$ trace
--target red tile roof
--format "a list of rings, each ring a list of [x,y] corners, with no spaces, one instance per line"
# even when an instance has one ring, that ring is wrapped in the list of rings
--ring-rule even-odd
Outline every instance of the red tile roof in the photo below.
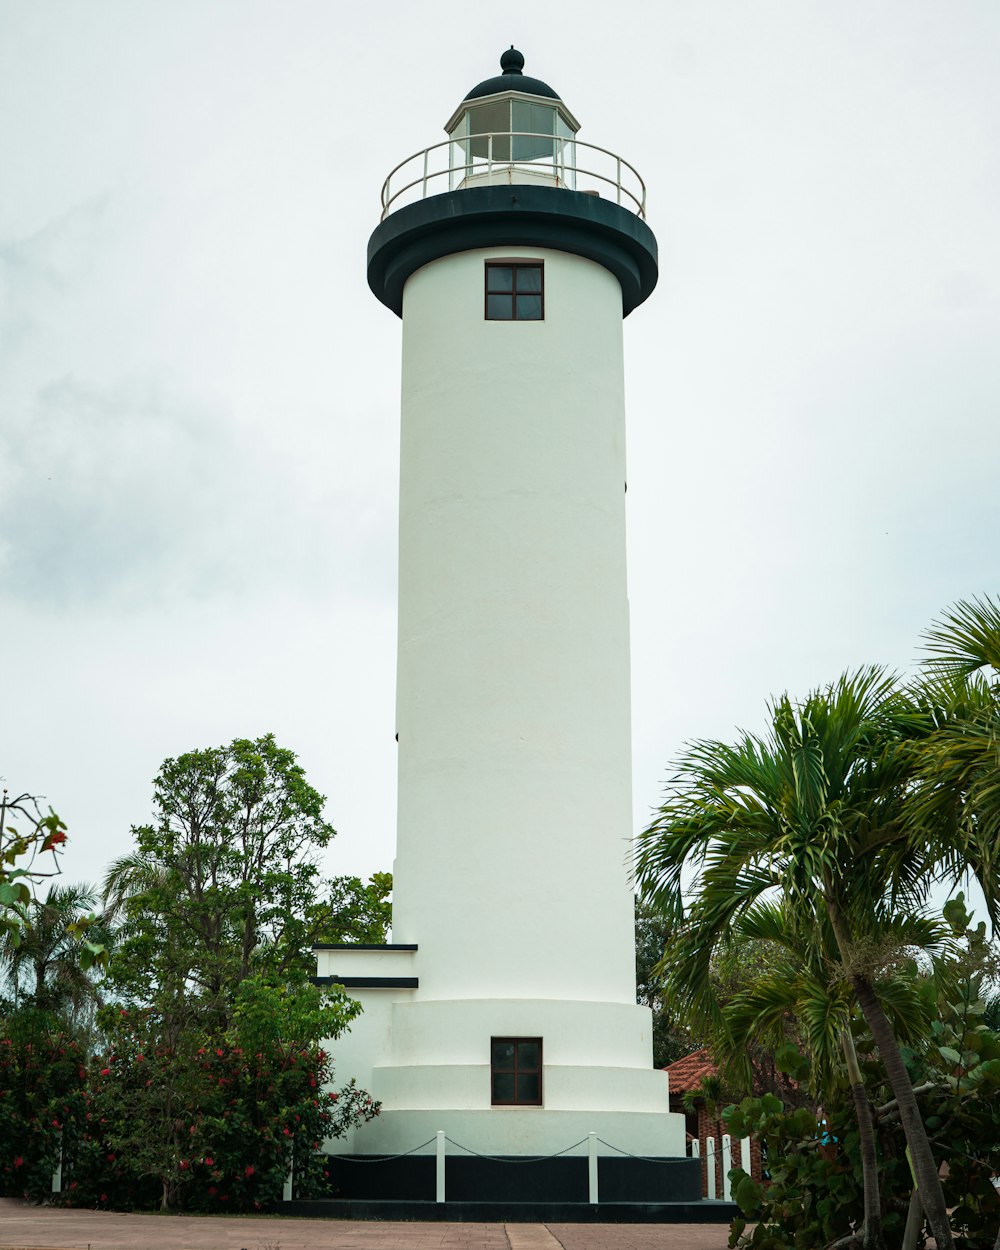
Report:
[[[663,1070],[668,1074],[670,1094],[679,1094],[698,1087],[705,1076],[716,1075],[717,1067],[708,1050],[703,1048],[681,1058],[668,1065]]]

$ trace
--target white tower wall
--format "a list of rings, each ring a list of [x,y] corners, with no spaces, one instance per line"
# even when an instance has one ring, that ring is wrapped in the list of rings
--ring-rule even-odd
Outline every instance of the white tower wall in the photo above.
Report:
[[[338,1082],[353,1076],[384,1104],[381,1117],[351,1135],[346,1148],[359,1153],[408,1151],[440,1130],[484,1154],[539,1154],[559,1151],[592,1131],[633,1154],[684,1155],[683,1118],[669,1113],[666,1076],[652,1069],[651,1014],[636,1004],[633,902],[625,868],[631,824],[629,627],[625,559],[625,468],[622,288],[608,269],[579,255],[521,246],[462,251],[425,264],[404,287],[397,718],[399,766],[397,857],[394,868],[393,942],[419,948],[320,952],[320,975],[417,979],[415,988],[352,988],[366,1012],[334,1047]],[[490,1042],[493,1036],[543,1038],[543,1107],[491,1107]],[[546,304],[542,321],[487,321],[483,315],[486,260],[543,261]]]
[[[621,289],[613,275],[592,261],[558,252],[519,249],[513,257],[544,261],[545,316],[543,321],[486,321],[483,315],[484,261],[513,255],[501,248],[460,253],[428,264],[409,279],[404,290],[397,726],[399,737],[399,819],[395,871],[393,939],[420,943],[420,997],[550,998],[634,1003],[633,905],[625,868],[631,820],[629,640],[624,521],[625,459]]]

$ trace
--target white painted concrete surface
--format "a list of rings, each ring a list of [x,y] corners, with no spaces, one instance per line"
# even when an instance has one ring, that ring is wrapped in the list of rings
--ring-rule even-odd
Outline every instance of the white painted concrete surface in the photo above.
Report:
[[[393,942],[418,944],[417,953],[365,952],[321,952],[325,974],[418,976],[418,990],[359,989],[366,1013],[334,1047],[338,1083],[352,1076],[383,1103],[383,1114],[346,1143],[355,1152],[402,1152],[440,1131],[482,1153],[537,1154],[558,1151],[593,1132],[633,1154],[684,1155],[684,1119],[668,1112],[666,1076],[652,1070],[651,1013],[635,1004],[633,905],[626,866],[631,820],[629,629],[625,558],[625,430],[621,290],[612,274],[591,261],[549,249],[500,247],[459,253],[418,269],[404,289],[397,716],[399,763],[397,858],[394,865]],[[490,1107],[490,1039],[496,1036],[543,1038],[543,1107]],[[504,259],[544,262],[545,316],[539,323],[484,320],[484,262]]]

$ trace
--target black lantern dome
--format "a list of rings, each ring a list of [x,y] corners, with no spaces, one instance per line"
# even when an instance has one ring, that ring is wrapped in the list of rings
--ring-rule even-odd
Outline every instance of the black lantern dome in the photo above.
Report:
[[[501,74],[483,81],[472,88],[464,98],[470,100],[503,92],[515,91],[558,100],[559,96],[549,85],[542,81],[523,74],[524,56],[512,46],[500,58]]]

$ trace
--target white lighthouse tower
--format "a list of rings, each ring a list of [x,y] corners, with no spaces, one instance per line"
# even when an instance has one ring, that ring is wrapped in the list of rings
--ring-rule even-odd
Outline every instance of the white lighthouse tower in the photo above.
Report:
[[[380,1117],[354,1133],[346,1150],[365,1155],[403,1153],[444,1131],[464,1148],[493,1156],[548,1155],[597,1133],[602,1154],[684,1155],[683,1117],[669,1114],[666,1076],[652,1068],[650,1011],[636,1005],[633,906],[626,865],[631,827],[629,616],[626,582],[623,319],[648,297],[657,280],[657,244],[646,222],[642,180],[622,158],[577,140],[578,122],[550,86],[523,74],[523,57],[512,48],[501,57],[501,74],[474,87],[446,124],[447,139],[397,167],[383,189],[383,218],[369,242],[368,277],[374,294],[403,320],[397,723],[399,770],[392,945],[318,948],[319,981],[344,983],[365,1012],[334,1048],[338,1080],[353,1077],[383,1103]]]

